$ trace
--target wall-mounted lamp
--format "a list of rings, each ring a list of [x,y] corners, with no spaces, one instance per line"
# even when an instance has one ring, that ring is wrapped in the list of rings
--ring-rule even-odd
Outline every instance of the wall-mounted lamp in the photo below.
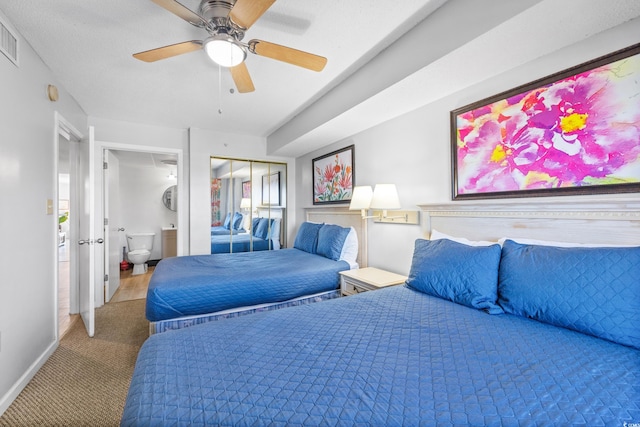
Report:
[[[249,198],[242,198],[240,204],[240,209],[247,210],[247,211],[250,210],[251,206],[251,199]]]
[[[395,184],[376,184],[374,191],[370,186],[355,186],[353,192],[349,210],[360,210],[362,219],[373,218],[375,222],[400,223],[403,224],[418,224],[419,220],[418,211],[400,211],[401,206]],[[374,209],[372,217],[366,215],[368,209]],[[394,210],[396,215],[392,216],[388,216],[388,210]]]

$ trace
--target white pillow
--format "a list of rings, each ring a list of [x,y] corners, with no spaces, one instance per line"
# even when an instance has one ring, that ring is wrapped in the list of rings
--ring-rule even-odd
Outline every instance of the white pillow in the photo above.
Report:
[[[357,234],[354,227],[350,227],[350,230],[345,240],[340,256],[339,260],[347,261],[352,269],[360,268],[357,263],[358,247],[358,239]]]
[[[522,238],[503,237],[498,241],[500,244],[502,246],[506,240],[511,240],[515,242],[520,244],[531,245],[548,246],[561,247],[635,247],[639,245],[629,245],[607,244],[585,243],[586,244],[567,242],[547,241],[534,239]]]
[[[440,232],[434,228],[431,233],[430,240],[447,239],[453,241],[470,246],[490,246],[498,243],[499,242],[485,241],[472,241],[465,238],[453,236]]]

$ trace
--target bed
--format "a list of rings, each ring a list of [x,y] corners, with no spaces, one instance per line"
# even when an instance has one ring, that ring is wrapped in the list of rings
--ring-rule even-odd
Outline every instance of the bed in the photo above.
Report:
[[[469,240],[465,244],[449,238],[417,239],[407,284],[315,304],[206,324],[150,337],[139,353],[122,418],[122,426],[177,425],[631,425],[640,419],[640,288],[636,282],[640,274],[640,247],[563,247],[541,243],[519,243],[517,238],[504,240],[503,245]],[[611,215],[604,221],[635,224],[626,230],[628,244],[638,240],[638,212],[622,218]],[[593,218],[580,217],[568,220],[578,223],[586,220],[599,233]],[[463,222],[471,215],[453,218]]]
[[[253,218],[250,232],[240,232],[223,234],[211,235],[211,254],[226,253],[248,252],[253,251],[276,250],[280,249],[280,228],[281,220],[278,218]]]
[[[167,258],[158,263],[150,280],[146,302],[146,316],[150,322],[150,334],[188,327],[197,324],[264,311],[271,311],[286,307],[314,303],[339,297],[339,271],[366,266],[366,260],[360,250],[366,239],[360,240],[363,221],[359,216],[346,213],[334,216],[324,216],[319,213],[308,218],[316,220],[330,219],[344,225],[305,222],[300,226],[293,247],[274,251],[248,252]]]

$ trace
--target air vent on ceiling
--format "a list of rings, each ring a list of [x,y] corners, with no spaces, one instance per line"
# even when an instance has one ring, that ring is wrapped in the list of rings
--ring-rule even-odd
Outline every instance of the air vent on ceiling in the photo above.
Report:
[[[18,42],[17,38],[9,28],[0,20],[0,51],[12,62],[18,67]]]

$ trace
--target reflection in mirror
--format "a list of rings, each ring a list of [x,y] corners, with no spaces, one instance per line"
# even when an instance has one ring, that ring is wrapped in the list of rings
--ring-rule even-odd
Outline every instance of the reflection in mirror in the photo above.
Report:
[[[177,211],[177,205],[178,201],[177,196],[177,185],[173,185],[165,190],[163,194],[162,199],[164,206],[172,211]]]
[[[211,253],[222,253],[280,249],[287,245],[284,238],[286,227],[285,221],[286,195],[286,164],[260,161],[211,157]]]

